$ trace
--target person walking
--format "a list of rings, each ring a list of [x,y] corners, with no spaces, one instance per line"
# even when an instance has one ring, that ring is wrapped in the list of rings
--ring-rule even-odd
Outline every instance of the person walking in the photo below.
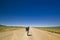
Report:
[[[27,35],[28,37],[29,33],[29,27],[26,27]]]

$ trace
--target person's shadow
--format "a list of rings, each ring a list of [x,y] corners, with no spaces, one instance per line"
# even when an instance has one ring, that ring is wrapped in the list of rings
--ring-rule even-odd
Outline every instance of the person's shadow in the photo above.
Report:
[[[32,36],[32,34],[28,34],[30,35],[26,35],[28,36]]]

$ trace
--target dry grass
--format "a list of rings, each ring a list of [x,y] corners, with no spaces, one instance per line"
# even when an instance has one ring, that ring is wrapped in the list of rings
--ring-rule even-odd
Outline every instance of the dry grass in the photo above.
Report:
[[[60,28],[56,27],[41,27],[40,29],[40,27],[37,29],[44,30],[51,32],[60,34]]]
[[[12,27],[4,26],[0,26],[0,32],[11,31],[21,29],[23,27]]]

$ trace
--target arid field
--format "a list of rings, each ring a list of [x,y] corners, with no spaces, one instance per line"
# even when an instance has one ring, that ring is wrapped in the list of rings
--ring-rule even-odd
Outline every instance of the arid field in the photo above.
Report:
[[[27,33],[25,28],[17,27],[0,27],[0,40],[60,40],[60,33],[59,35],[60,31],[59,32],[60,29],[58,28],[30,28],[29,33],[30,36],[27,36]]]
[[[60,27],[37,27],[38,29],[48,31],[54,33],[60,34]]]

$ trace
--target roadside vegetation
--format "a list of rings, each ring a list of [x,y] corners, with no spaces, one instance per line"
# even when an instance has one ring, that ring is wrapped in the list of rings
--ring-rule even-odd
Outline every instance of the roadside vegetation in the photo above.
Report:
[[[60,34],[60,27],[38,27],[38,29],[43,30],[50,31],[48,32],[56,33]]]
[[[20,27],[14,26],[16,27],[12,26],[0,26],[0,32],[4,32],[9,31],[17,30],[22,28],[24,27]]]

